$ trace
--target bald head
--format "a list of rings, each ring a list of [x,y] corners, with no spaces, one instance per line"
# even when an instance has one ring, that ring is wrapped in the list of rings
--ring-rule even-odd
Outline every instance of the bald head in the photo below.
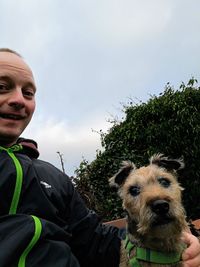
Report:
[[[20,54],[15,51],[8,48],[0,48],[0,57],[1,63],[0,61],[1,65],[3,62],[7,62],[11,61],[13,65],[14,64],[16,63],[20,68],[20,65],[23,69],[25,66],[25,69],[29,70],[33,78],[33,74],[30,68],[24,60]]]
[[[20,57],[22,56],[17,52],[14,50],[7,48],[0,48],[0,52],[7,52],[15,54],[19,56]]]

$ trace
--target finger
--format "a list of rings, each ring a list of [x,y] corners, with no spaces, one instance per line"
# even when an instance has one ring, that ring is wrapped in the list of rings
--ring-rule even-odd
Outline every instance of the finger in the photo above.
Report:
[[[186,232],[184,232],[182,238],[183,242],[187,244],[188,247],[185,249],[182,255],[182,259],[186,261],[186,260],[195,258],[198,254],[197,260],[199,259],[200,261],[200,245],[198,239],[194,236],[193,235]],[[200,263],[199,264],[200,266]]]
[[[200,267],[200,257],[198,256],[193,259],[186,261],[181,262],[183,263],[182,266],[185,267]]]

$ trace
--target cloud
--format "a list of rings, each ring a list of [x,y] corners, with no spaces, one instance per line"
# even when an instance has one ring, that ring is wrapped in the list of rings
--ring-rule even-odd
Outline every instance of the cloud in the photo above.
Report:
[[[106,131],[108,128],[108,123],[100,117],[96,117],[86,118],[86,120],[73,125],[71,125],[65,121],[58,121],[53,118],[49,117],[46,119],[42,116],[35,116],[32,123],[25,131],[22,136],[34,139],[38,143],[40,154],[40,158],[49,161],[53,164],[61,169],[60,160],[57,153],[59,151],[63,156],[66,171],[69,175],[73,175],[74,171],[79,165],[84,158],[90,161],[95,158],[96,150],[101,148],[100,139],[100,135],[93,131],[93,130],[97,131],[101,130]]]
[[[133,1],[129,0],[121,1],[101,1],[101,3],[89,17],[93,23],[90,24],[94,27],[94,31],[98,34],[100,33],[101,41],[101,45],[103,43],[107,44],[110,42],[115,48],[122,45],[126,45],[137,44],[146,41],[150,41],[165,30],[170,20],[173,6],[172,1],[159,1],[155,0],[151,1]]]

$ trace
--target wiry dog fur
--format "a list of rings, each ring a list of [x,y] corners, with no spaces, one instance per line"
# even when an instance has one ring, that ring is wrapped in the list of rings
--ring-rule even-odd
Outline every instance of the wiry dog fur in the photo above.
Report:
[[[169,159],[161,154],[157,154],[151,157],[149,166],[138,168],[132,163],[128,161],[123,162],[122,167],[117,174],[110,179],[110,185],[118,187],[118,192],[123,202],[123,207],[127,213],[127,233],[130,241],[140,247],[148,248],[163,252],[178,252],[182,251],[181,232],[187,229],[187,224],[185,218],[185,212],[181,202],[181,192],[183,189],[179,184],[177,180],[177,170],[183,168],[184,164],[182,159]],[[120,267],[130,266],[124,246],[122,246],[121,260]],[[157,264],[147,263],[142,261],[139,263],[143,266],[158,266]],[[159,266],[171,266],[173,265],[164,265]],[[179,264],[174,264],[174,266],[179,266]]]

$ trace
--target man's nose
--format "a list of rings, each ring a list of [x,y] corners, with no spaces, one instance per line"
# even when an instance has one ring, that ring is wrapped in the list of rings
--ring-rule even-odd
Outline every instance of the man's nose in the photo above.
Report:
[[[20,87],[15,88],[13,91],[12,91],[8,100],[8,104],[11,106],[17,108],[15,109],[20,109],[24,107],[25,105],[25,101],[23,93]]]

